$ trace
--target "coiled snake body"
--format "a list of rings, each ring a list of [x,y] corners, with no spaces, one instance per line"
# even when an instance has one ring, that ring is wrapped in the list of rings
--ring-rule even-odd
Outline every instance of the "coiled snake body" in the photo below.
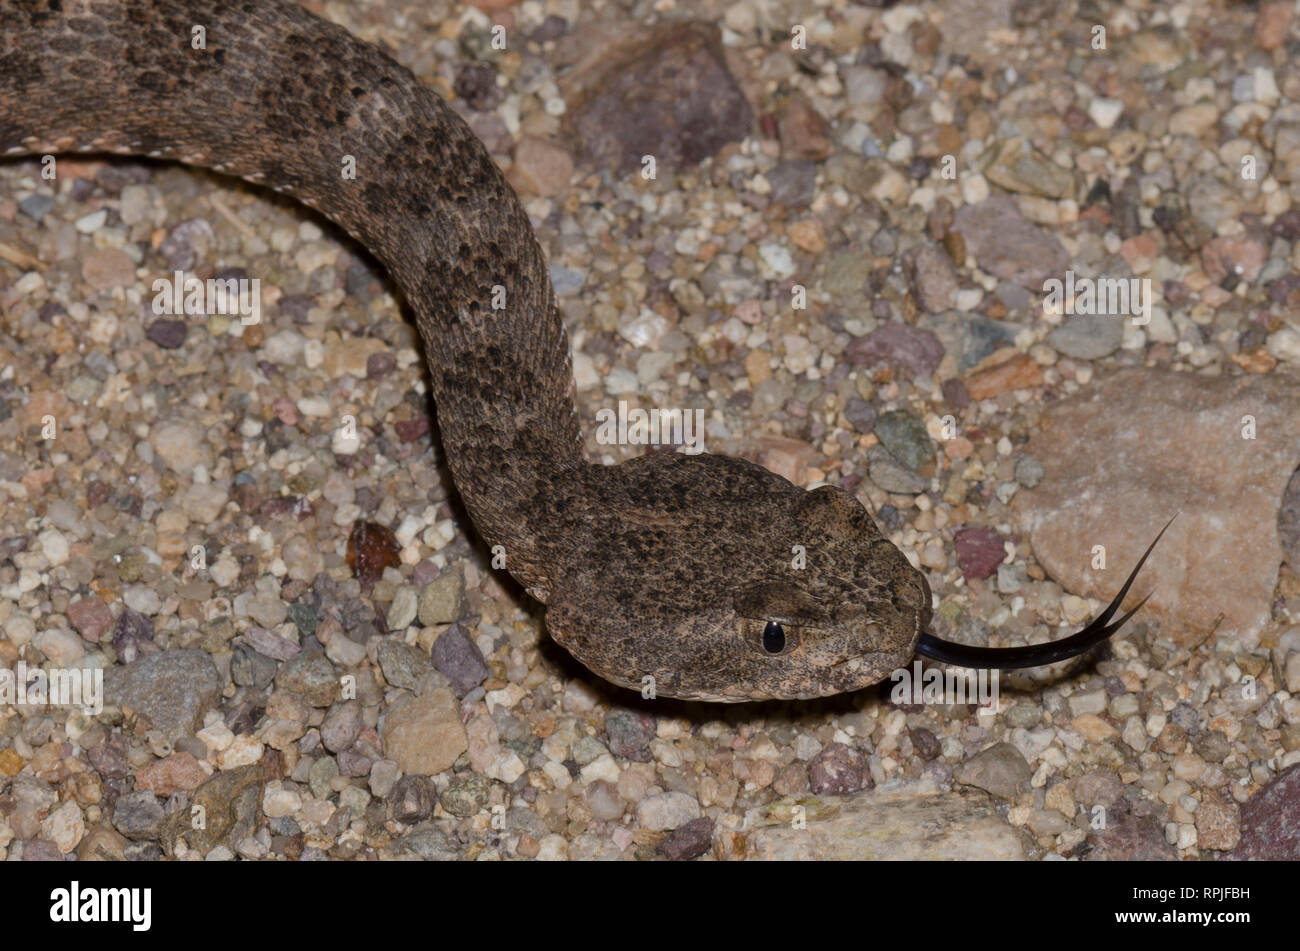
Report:
[[[383,263],[406,295],[423,341],[448,464],[466,508],[486,543],[504,548],[507,570],[546,607],[550,634],[588,668],[615,683],[640,688],[650,677],[660,695],[723,701],[821,696],[870,686],[920,652],[971,666],[1029,666],[1077,653],[1110,635],[1116,605],[1074,639],[1006,653],[947,645],[924,633],[932,610],[929,586],[850,494],[832,485],[806,491],[759,466],[730,456],[655,453],[614,466],[593,465],[581,452],[568,344],[542,254],[521,204],[486,151],[459,116],[386,54],[283,0],[0,0],[0,155],[95,152],[157,156],[216,170],[293,196],[343,227]],[[505,288],[505,307],[493,308],[496,287]],[[190,42],[197,26],[205,33],[201,50]],[[355,165],[355,179],[340,174],[346,160]]]

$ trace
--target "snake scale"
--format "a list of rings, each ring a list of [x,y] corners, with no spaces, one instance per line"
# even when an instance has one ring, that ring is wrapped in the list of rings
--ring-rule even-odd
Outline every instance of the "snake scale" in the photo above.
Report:
[[[484,147],[454,111],[383,51],[283,0],[0,0],[0,156],[85,152],[152,156],[208,168],[291,196],[337,223],[382,262],[406,296],[422,338],[448,466],[482,540],[505,551],[507,570],[542,604],[550,635],[590,670],[615,683],[640,689],[651,677],[658,695],[717,701],[809,698],[856,690],[878,682],[917,653],[954,664],[978,667],[1031,667],[1081,653],[1113,634],[1129,615],[1111,622],[1138,569],[1105,612],[1073,638],[1026,648],[972,648],[941,641],[926,632],[933,604],[927,580],[884,535],[854,496],[833,484],[806,490],[747,460],[710,454],[650,453],[610,467],[583,458],[568,342],[543,255],[523,207]],[[339,174],[346,157],[355,165],[355,179]],[[203,49],[190,42],[197,26],[205,32]],[[505,288],[504,307],[493,307],[497,287]]]

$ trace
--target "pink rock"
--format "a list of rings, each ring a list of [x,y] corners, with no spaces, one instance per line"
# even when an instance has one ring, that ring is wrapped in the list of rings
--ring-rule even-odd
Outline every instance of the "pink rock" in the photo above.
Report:
[[[894,366],[910,378],[928,378],[938,366],[944,355],[944,347],[935,334],[928,330],[903,323],[891,321],[881,325],[865,336],[851,340],[844,353],[855,366],[872,367],[880,365]]]
[[[1300,765],[1294,765],[1280,773],[1240,807],[1240,843],[1229,858],[1240,860],[1300,861]]]
[[[951,308],[958,288],[958,279],[952,260],[945,251],[933,244],[923,243],[913,247],[904,254],[904,266],[918,303],[928,312],[937,313]]]
[[[88,253],[82,262],[82,277],[94,290],[106,290],[116,287],[129,285],[135,281],[135,264],[127,254],[119,249],[111,248],[100,248]]]
[[[1292,16],[1291,9],[1293,5],[1291,2],[1271,2],[1260,5],[1255,28],[1255,43],[1261,50],[1270,51],[1277,49],[1285,40]]]
[[[287,397],[279,397],[272,405],[272,410],[283,424],[292,426],[297,424],[298,419],[298,411],[294,401]]]
[[[152,762],[140,768],[136,775],[136,791],[148,790],[162,797],[166,797],[177,791],[186,790],[194,790],[209,778],[207,773],[192,754],[184,752],[177,752],[163,759]]]
[[[805,441],[773,435],[760,436],[757,458],[759,464],[797,484],[802,484],[805,469],[817,455],[816,449]]]
[[[1246,646],[1254,646],[1270,617],[1272,597],[1282,557],[1277,525],[1283,491],[1300,461],[1300,384],[1281,374],[1228,378],[1162,370],[1124,370],[1046,409],[1026,450],[1043,464],[1047,474],[1035,488],[1018,492],[1014,505],[1028,533],[1036,558],[1048,573],[1070,591],[1109,601],[1151,540],[1170,517],[1179,513],[1130,594],[1129,606],[1151,591],[1142,617],[1163,623],[1164,634],[1183,644],[1198,644],[1212,632],[1239,637]],[[1092,568],[1098,544],[1105,548],[1105,569]]]
[[[1250,282],[1259,276],[1268,255],[1268,249],[1262,242],[1247,234],[1217,237],[1207,242],[1201,249],[1202,266],[1206,274],[1214,284],[1221,284],[1229,274],[1234,274],[1242,280]]]
[[[522,193],[545,196],[555,195],[566,189],[574,170],[574,162],[568,152],[553,142],[534,136],[524,136],[516,146],[513,165],[510,174],[511,183]]]
[[[1138,273],[1138,265],[1145,264],[1143,271],[1150,267],[1150,262],[1159,254],[1159,247],[1153,235],[1143,233],[1125,240],[1121,245],[1120,252],[1131,269]]]
[[[809,780],[811,789],[816,795],[846,796],[864,789],[874,788],[874,782],[869,771],[867,757],[859,750],[841,743],[830,743],[809,764]]]
[[[96,644],[113,625],[113,617],[107,605],[97,597],[90,596],[69,604],[66,612],[69,622],[83,639]]]
[[[568,107],[565,117],[569,143],[586,166],[615,168],[622,172],[639,171],[643,155],[655,156],[660,167],[677,169],[696,164],[749,134],[753,125],[753,112],[737,81],[731,76],[718,25],[707,21],[671,20],[652,26],[614,22],[590,24],[558,41],[553,69],[571,66],[561,72],[560,91]]]
[[[993,574],[1006,556],[1003,537],[989,528],[975,527],[961,530],[955,533],[954,539],[957,559],[967,581],[974,579],[984,579]]]
[[[973,205],[963,205],[956,213],[952,229],[961,234],[981,268],[1002,279],[1014,282],[1035,291],[1041,290],[1044,281],[1050,277],[1062,278],[1070,260],[1060,241],[1051,233],[1026,220],[1013,200],[1005,196],[995,196]]]

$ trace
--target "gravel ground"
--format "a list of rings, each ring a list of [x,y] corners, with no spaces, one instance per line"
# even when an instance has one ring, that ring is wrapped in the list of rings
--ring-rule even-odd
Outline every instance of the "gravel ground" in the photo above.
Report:
[[[724,859],[749,857],[1146,858],[1297,857],[1300,818],[1300,486],[1300,438],[1287,408],[1300,351],[1300,40],[1292,4],[955,3],[889,7],[817,2],[423,4],[307,3],[393,54],[455,103],[510,174],[541,236],[574,346],[579,408],[592,457],[615,461],[643,450],[596,442],[596,412],[618,405],[704,409],[708,450],[751,457],[805,486],[834,481],[856,492],[936,591],[939,634],[976,645],[1048,641],[1095,613],[1168,514],[1186,512],[1153,602],[1099,662],[1002,677],[1000,707],[894,701],[887,687],[817,702],[715,706],[643,699],[600,683],[548,640],[537,608],[489,563],[442,466],[413,329],[377,266],[327,222],[257,189],[171,165],[62,158],[54,183],[32,161],[0,164],[0,667],[105,668],[103,712],[34,703],[0,705],[0,858],[208,858]],[[260,280],[263,319],[156,314],[152,282],[175,273]],[[1147,278],[1156,295],[1147,323],[1071,316],[1041,305],[1044,279]],[[1121,391],[1094,402],[1087,439],[1059,438],[1062,422],[1123,367]],[[1134,431],[1143,451],[1053,497]],[[1259,456],[1213,441],[1248,415],[1259,417]],[[1197,375],[1169,409],[1142,416],[1174,371]],[[676,111],[654,110],[643,91],[673,83]],[[1093,538],[1108,546],[1118,571],[1095,572]],[[1190,454],[1213,470],[1180,482]],[[507,50],[492,49],[490,23],[506,25]],[[340,437],[340,416],[354,416],[358,439]]]

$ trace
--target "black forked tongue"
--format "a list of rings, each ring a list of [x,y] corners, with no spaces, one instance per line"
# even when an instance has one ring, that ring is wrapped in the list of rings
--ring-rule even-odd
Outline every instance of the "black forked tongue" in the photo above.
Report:
[[[1111,624],[1111,619],[1116,614],[1148,557],[1174,519],[1171,518],[1142,556],[1118,593],[1103,612],[1083,629],[1069,637],[1043,644],[1001,648],[970,646],[942,640],[928,633],[922,633],[914,651],[918,655],[955,666],[986,669],[1015,669],[1047,665],[1085,653],[1117,632],[1142,606],[1150,596],[1145,597],[1132,609]]]

